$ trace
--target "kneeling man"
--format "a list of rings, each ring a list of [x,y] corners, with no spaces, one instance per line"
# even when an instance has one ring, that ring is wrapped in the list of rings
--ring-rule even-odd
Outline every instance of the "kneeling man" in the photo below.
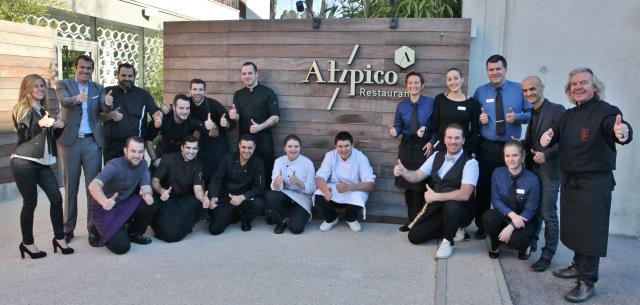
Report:
[[[126,140],[124,150],[124,156],[110,160],[89,185],[89,190],[95,201],[91,206],[91,213],[98,238],[97,245],[101,246],[106,245],[109,250],[117,254],[125,254],[130,248],[130,242],[141,244],[148,244],[152,242],[150,238],[143,236],[152,219],[156,209],[153,198],[149,178],[148,164],[144,159],[144,143],[140,137],[134,136]],[[128,224],[128,228],[124,225]]]
[[[151,225],[158,239],[168,242],[176,242],[181,240],[189,233],[200,218],[200,210],[209,207],[209,199],[205,195],[202,184],[202,167],[199,161],[195,159],[198,152],[198,139],[190,135],[185,137],[181,146],[181,153],[169,153],[163,157],[153,175],[152,187],[155,192],[154,201],[158,203],[158,210]]]
[[[314,197],[314,201],[321,211],[324,220],[319,229],[323,231],[329,231],[338,223],[337,207],[342,207],[346,209],[344,216],[345,220],[352,231],[357,232],[361,231],[361,226],[357,219],[358,213],[363,210],[363,219],[366,215],[365,205],[368,198],[368,194],[374,187],[376,177],[367,157],[360,151],[353,147],[354,140],[350,133],[343,131],[337,134],[334,140],[335,149],[327,152],[319,169],[316,174],[316,181],[317,189]]]
[[[408,236],[410,243],[419,244],[435,238],[444,237],[435,258],[445,259],[451,256],[454,243],[453,239],[457,230],[465,221],[465,217],[471,216],[469,199],[473,192],[477,182],[479,171],[477,161],[464,153],[462,147],[465,142],[463,128],[459,124],[453,123],[446,128],[444,139],[447,150],[446,153],[438,152],[429,157],[419,169],[414,171],[407,170],[400,162],[394,167],[394,176],[401,176],[411,183],[421,182],[431,174],[433,182],[432,188],[427,185],[427,190],[424,195],[425,205],[422,210],[410,224],[410,230]]]

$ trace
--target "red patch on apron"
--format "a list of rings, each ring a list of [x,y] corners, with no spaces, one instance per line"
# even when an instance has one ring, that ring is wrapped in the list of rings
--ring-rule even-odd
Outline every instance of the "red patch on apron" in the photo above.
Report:
[[[588,140],[589,134],[589,130],[588,128],[584,128],[581,130],[580,137],[580,141],[585,142]]]

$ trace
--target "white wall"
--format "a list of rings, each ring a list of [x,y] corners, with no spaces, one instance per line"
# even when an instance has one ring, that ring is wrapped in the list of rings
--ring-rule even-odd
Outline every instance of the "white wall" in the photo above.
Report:
[[[266,0],[246,0],[246,19],[270,19],[270,1]]]
[[[478,29],[477,37],[472,39],[469,78],[469,91],[473,92],[476,87],[487,81],[483,65],[487,57],[496,53],[504,55],[508,62],[508,78],[519,82],[527,75],[538,74],[546,85],[545,95],[551,100],[570,107],[563,90],[569,70],[581,66],[589,66],[606,85],[605,100],[621,108],[625,119],[631,123],[636,132],[635,140],[630,144],[618,147],[617,169],[615,175],[617,185],[613,195],[610,229],[610,233],[640,236],[640,202],[638,188],[640,177],[640,113],[638,87],[640,83],[640,58],[640,1],[634,0],[603,1],[599,0],[565,0],[561,1],[547,0],[525,1],[493,0],[469,0],[463,2],[463,17],[472,19],[472,25]]]
[[[158,30],[162,30],[163,22],[168,21],[203,20],[235,20],[239,19],[239,11],[214,1],[204,0],[95,0],[65,0],[71,10],[77,13],[148,28]],[[150,17],[148,20],[142,16],[142,10],[149,7],[157,9],[159,15]]]

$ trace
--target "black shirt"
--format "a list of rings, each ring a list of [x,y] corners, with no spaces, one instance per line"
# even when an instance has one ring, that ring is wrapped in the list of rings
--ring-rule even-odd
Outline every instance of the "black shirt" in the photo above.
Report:
[[[469,154],[477,152],[477,142],[480,132],[479,118],[480,112],[479,104],[472,96],[464,101],[455,101],[450,99],[442,93],[435,97],[435,101],[434,110],[432,116],[432,124],[431,128],[434,133],[434,136],[431,141],[434,145],[436,141],[440,141],[437,148],[440,152],[446,150],[444,142],[444,132],[447,126],[453,123],[459,124],[463,127],[465,139],[464,150]]]
[[[160,109],[155,103],[152,96],[146,91],[140,88],[134,86],[125,93],[124,89],[118,86],[105,87],[105,92],[112,91],[113,101],[113,109],[118,109],[123,115],[122,121],[116,122],[110,120],[102,124],[106,140],[118,142],[124,142],[128,137],[135,136],[146,137],[147,115],[151,115]]]
[[[151,141],[159,134],[161,135],[155,150],[158,158],[168,153],[180,152],[180,147],[184,138],[189,135],[192,135],[197,129],[200,133],[200,137],[208,137],[209,132],[201,121],[190,115],[187,119],[180,123],[175,122],[174,112],[172,111],[163,116],[162,125],[160,128],[155,128],[153,120],[149,122],[149,131],[146,140]]]
[[[240,117],[239,126],[239,135],[245,134],[250,132],[251,120],[252,118],[256,123],[260,124],[267,120],[270,117],[274,115],[279,116],[279,108],[276,96],[273,90],[263,85],[257,84],[252,91],[245,87],[239,90],[234,93],[233,102],[237,110]],[[261,131],[256,135],[267,134],[271,134],[271,128],[267,128]]]
[[[198,185],[202,185],[202,166],[198,160],[185,161],[181,153],[171,153],[166,155],[162,158],[158,167],[153,174],[153,178],[159,179],[162,187],[166,189],[172,186],[171,194],[180,195],[193,194],[193,186]]]
[[[617,107],[594,98],[566,111],[554,129],[554,136],[549,146],[559,141],[559,151],[561,168],[565,173],[575,173],[608,172],[616,169],[616,150],[615,143],[626,144],[632,140],[632,130],[629,124],[629,137],[625,143],[620,143],[614,133],[613,128],[617,114],[622,114]]]
[[[216,100],[208,97],[204,97],[204,101],[199,105],[196,105],[191,99],[191,115],[202,122],[206,121],[210,112],[211,114],[211,118],[218,128],[219,136],[214,138],[212,137],[200,136],[200,152],[206,151],[217,146],[223,146],[226,151],[228,137],[227,136],[227,128],[223,128],[220,125],[220,120],[225,113],[229,125],[228,129],[231,129],[235,128],[235,121],[230,119],[229,118],[227,109],[222,104]]]
[[[210,198],[230,195],[244,195],[247,199],[251,199],[257,196],[262,195],[266,188],[264,172],[264,166],[262,160],[253,155],[243,167],[240,162],[238,153],[231,153],[226,155],[219,165],[208,187]]]

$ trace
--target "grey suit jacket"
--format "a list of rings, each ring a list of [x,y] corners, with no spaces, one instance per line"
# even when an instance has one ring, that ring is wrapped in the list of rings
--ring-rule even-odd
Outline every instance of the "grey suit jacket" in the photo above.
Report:
[[[535,168],[536,172],[543,175],[554,178],[560,178],[560,173],[559,158],[558,151],[559,147],[557,143],[542,149],[539,142],[541,135],[550,128],[555,127],[555,126],[566,109],[562,105],[553,103],[545,99],[543,105],[541,106],[536,128],[536,134],[532,136],[530,132],[532,127],[529,123],[525,135],[525,152],[527,155],[526,161],[527,167],[532,170]],[[545,161],[542,165],[534,164],[535,163],[532,159],[531,149],[545,153]]]
[[[56,92],[57,98],[61,106],[61,120],[65,121],[66,127],[62,135],[58,140],[59,143],[65,146],[73,145],[77,139],[82,117],[82,105],[78,104],[75,97],[80,93],[75,79],[68,79],[66,80],[61,80],[56,83]],[[102,147],[104,143],[104,138],[101,123],[99,116],[101,112],[106,111],[106,107],[104,103],[105,92],[103,86],[89,80],[87,96],[89,123],[95,140],[99,147]]]

